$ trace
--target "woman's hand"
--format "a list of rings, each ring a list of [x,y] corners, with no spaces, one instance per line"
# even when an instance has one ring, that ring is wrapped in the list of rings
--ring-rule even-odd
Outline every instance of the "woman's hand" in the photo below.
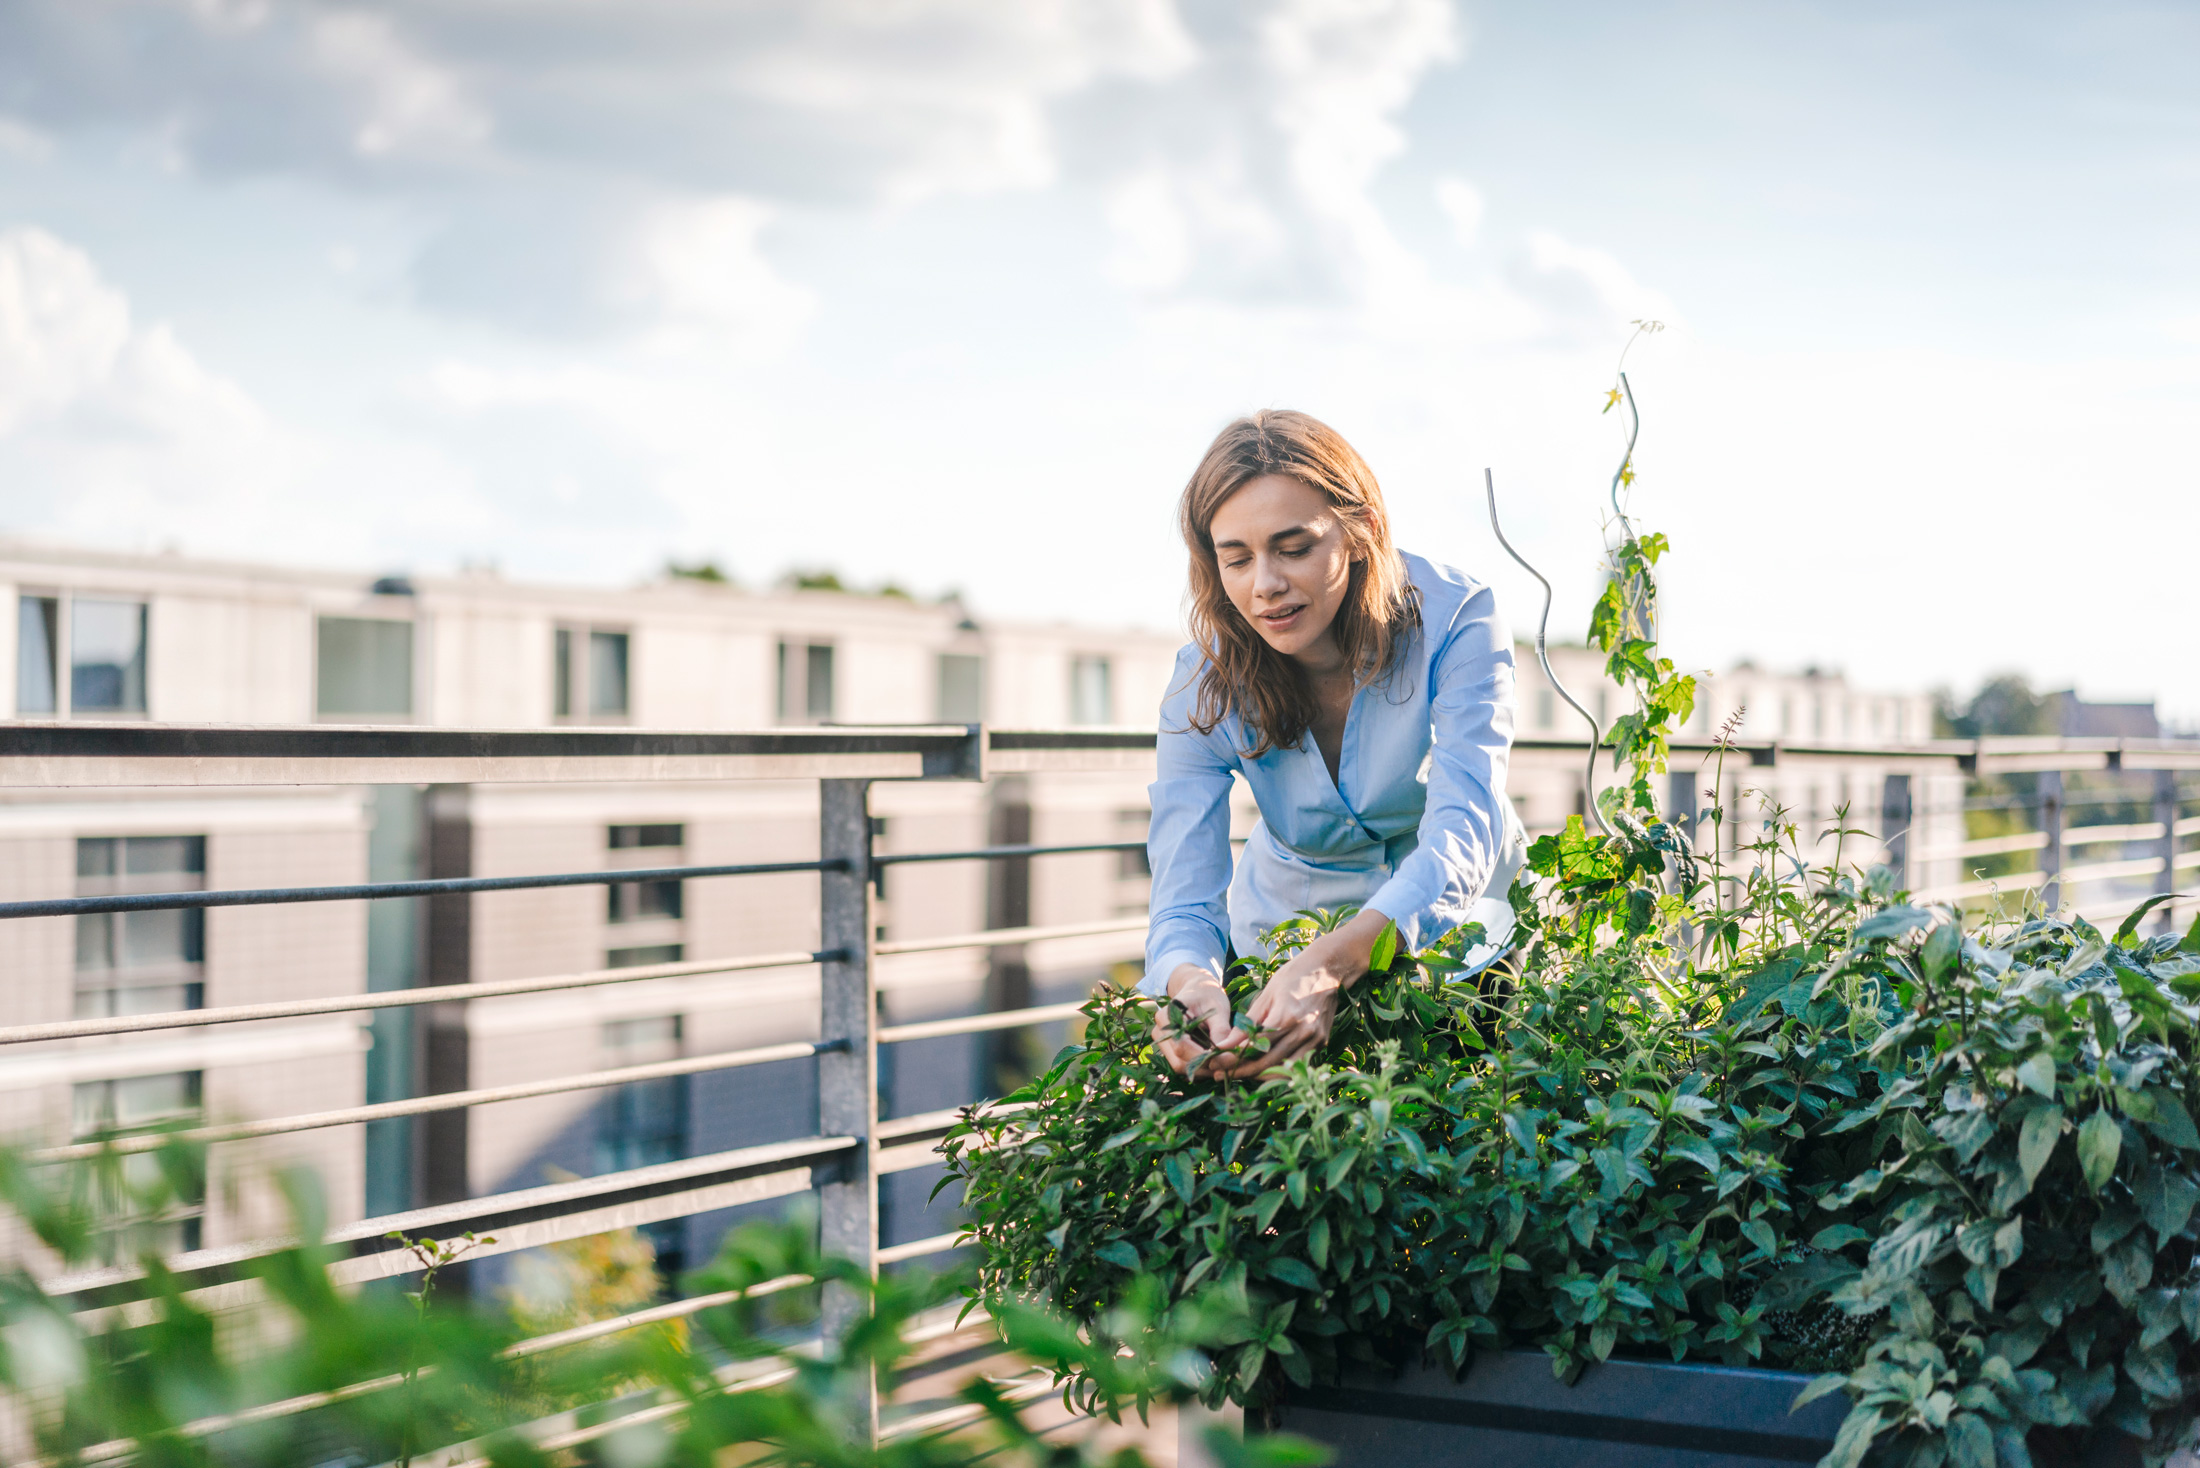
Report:
[[[1245,1037],[1232,1029],[1230,1003],[1221,982],[1208,969],[1188,964],[1177,967],[1167,981],[1168,994],[1177,1005],[1163,1004],[1157,1011],[1152,1032],[1160,1054],[1176,1072],[1189,1076],[1204,1062],[1215,1057],[1217,1041],[1231,1035],[1240,1043]],[[1180,1026],[1190,1033],[1178,1038]],[[1181,1004],[1184,1015],[1180,1018],[1176,1006]]]
[[[1380,911],[1364,910],[1335,931],[1316,938],[1274,974],[1246,1013],[1272,1041],[1269,1048],[1259,1055],[1235,1053],[1218,1056],[1206,1069],[1216,1078],[1247,1079],[1287,1060],[1315,1051],[1329,1039],[1340,994],[1366,973],[1374,943],[1390,922]],[[1234,1028],[1217,1041],[1218,1050],[1240,1047],[1248,1037]]]

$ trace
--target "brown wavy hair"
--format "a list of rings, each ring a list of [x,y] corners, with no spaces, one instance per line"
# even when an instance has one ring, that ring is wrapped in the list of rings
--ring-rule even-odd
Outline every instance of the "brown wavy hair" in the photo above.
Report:
[[[1288,476],[1323,494],[1339,517],[1353,558],[1346,592],[1330,630],[1361,688],[1392,675],[1421,620],[1418,594],[1395,547],[1379,485],[1370,467],[1340,434],[1306,413],[1267,409],[1234,421],[1215,438],[1185,487],[1180,503],[1180,525],[1190,556],[1190,630],[1205,659],[1190,725],[1207,734],[1233,713],[1239,715],[1254,743],[1245,757],[1258,758],[1272,749],[1297,747],[1318,712],[1310,681],[1297,660],[1275,651],[1231,602],[1221,582],[1211,528],[1220,506],[1249,481],[1269,475]]]

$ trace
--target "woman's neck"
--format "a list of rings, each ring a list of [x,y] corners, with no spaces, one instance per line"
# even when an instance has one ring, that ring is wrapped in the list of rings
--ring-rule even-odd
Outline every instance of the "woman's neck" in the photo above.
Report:
[[[1315,683],[1329,681],[1349,672],[1348,660],[1331,633],[1326,633],[1292,657]]]

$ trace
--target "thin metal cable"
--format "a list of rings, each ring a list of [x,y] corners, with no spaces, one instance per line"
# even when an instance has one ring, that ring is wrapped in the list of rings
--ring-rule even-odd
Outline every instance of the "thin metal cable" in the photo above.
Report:
[[[1546,677],[1564,700],[1589,723],[1592,733],[1585,772],[1588,809],[1603,834],[1609,838],[1615,834],[1603,816],[1596,799],[1596,757],[1602,743],[1603,733],[1599,722],[1571,693],[1555,673],[1547,656],[1547,626],[1554,596],[1553,589],[1547,579],[1510,544],[1499,523],[1492,470],[1485,468],[1485,483],[1492,528],[1502,546],[1510,556],[1541,584],[1545,596],[1536,634],[1536,652]]]

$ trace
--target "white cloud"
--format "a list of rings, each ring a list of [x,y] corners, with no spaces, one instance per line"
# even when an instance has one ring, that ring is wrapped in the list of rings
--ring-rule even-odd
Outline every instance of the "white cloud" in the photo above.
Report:
[[[1454,237],[1461,246],[1472,247],[1477,243],[1486,210],[1485,201],[1479,190],[1466,180],[1455,177],[1443,177],[1436,182],[1434,191],[1437,204],[1451,225]]]
[[[136,327],[126,297],[104,281],[88,255],[41,229],[16,229],[0,234],[0,436],[33,425],[70,419],[79,430],[132,439],[166,439],[258,431],[263,418],[242,390],[206,371],[163,325]]]
[[[1508,273],[1511,287],[1544,312],[1553,331],[1605,336],[1621,323],[1646,318],[1676,324],[1680,316],[1674,303],[1662,293],[1639,282],[1622,262],[1606,251],[1575,244],[1546,229],[1528,233],[1524,251]]]
[[[613,287],[615,300],[656,310],[675,334],[691,328],[727,334],[765,350],[784,343],[810,314],[815,303],[807,291],[782,279],[759,248],[759,236],[776,211],[753,199],[728,197],[708,200],[668,202],[645,214],[634,236],[630,274]]]

